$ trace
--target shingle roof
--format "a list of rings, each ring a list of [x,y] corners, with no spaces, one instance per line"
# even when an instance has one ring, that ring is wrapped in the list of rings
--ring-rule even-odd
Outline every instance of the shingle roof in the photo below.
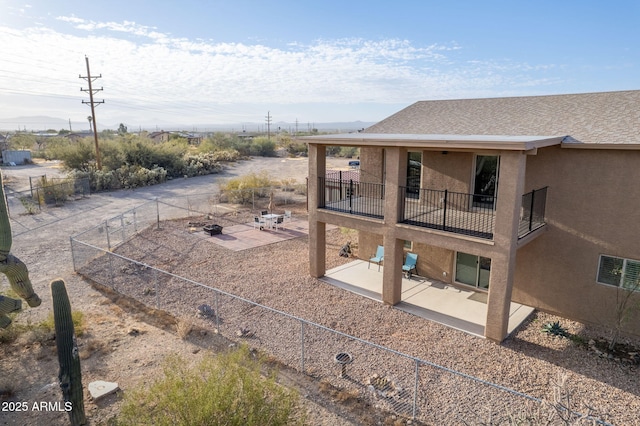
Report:
[[[588,144],[640,144],[640,90],[628,91],[522,97],[423,101],[417,102],[365,130],[364,133],[441,134],[476,135],[569,135],[580,142]]]

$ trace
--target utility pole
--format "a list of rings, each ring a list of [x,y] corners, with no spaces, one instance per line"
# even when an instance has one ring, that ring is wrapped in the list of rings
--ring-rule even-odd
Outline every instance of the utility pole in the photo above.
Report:
[[[104,100],[94,102],[93,95],[98,92],[103,90],[103,88],[97,89],[92,89],[92,82],[99,78],[103,78],[101,74],[97,77],[91,77],[89,63],[89,58],[85,56],[86,61],[87,73],[86,77],[79,75],[79,78],[87,80],[89,88],[87,89],[80,89],[81,91],[88,92],[90,97],[90,102],[82,101],[83,104],[90,104],[91,110],[91,115],[93,123],[93,129],[96,153],[96,160],[97,170],[101,170],[101,159],[98,142],[98,138],[96,121],[95,110],[95,104],[99,104],[104,103]]]
[[[268,140],[270,140],[270,126],[272,119],[270,115],[270,111],[268,111],[268,113],[266,117],[267,128],[268,132]]]

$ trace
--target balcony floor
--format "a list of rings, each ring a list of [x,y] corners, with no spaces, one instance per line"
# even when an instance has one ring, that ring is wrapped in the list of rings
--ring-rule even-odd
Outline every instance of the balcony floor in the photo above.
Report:
[[[414,275],[411,280],[402,278],[402,297],[401,302],[393,307],[415,315],[483,338],[487,314],[486,293],[469,290]],[[378,272],[378,265],[373,264],[369,266],[367,261],[357,260],[327,271],[321,280],[327,283],[377,301],[381,301],[383,265]],[[511,303],[508,331],[510,333],[522,323],[535,309],[515,303]]]

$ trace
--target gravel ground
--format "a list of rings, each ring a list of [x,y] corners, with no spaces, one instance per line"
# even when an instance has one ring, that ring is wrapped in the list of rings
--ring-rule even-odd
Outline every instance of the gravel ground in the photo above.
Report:
[[[602,331],[539,312],[512,336],[500,345],[436,324],[329,285],[308,276],[308,238],[302,238],[237,252],[229,251],[213,243],[211,239],[191,234],[187,220],[163,222],[160,230],[148,230],[117,250],[118,254],[338,331],[450,369],[548,401],[556,401],[558,392],[565,397],[563,404],[575,411],[596,416],[613,424],[626,425],[640,424],[640,382],[636,366],[603,358],[566,338],[554,337],[542,332],[543,324],[558,321],[569,332],[586,341],[602,336]],[[494,425],[512,416],[534,415],[540,408],[526,408],[525,400],[438,369],[422,368],[418,419],[430,424],[470,424],[487,423],[491,412]],[[402,383],[405,388],[413,383],[413,366],[403,358],[355,345],[351,349],[366,361],[350,366],[351,384],[336,377],[335,371],[309,362],[307,372],[328,382],[336,389],[355,390],[368,397],[373,405],[402,412],[412,397],[412,392],[383,398],[369,394],[367,386],[377,374]],[[289,325],[280,317],[240,304],[232,308],[229,300],[222,314],[224,333],[232,334],[245,327],[261,339],[252,343],[296,367],[298,362],[299,347],[296,343],[299,325]],[[148,281],[148,277],[138,281],[130,267],[119,267],[124,276],[117,284],[118,290],[151,304],[160,299],[162,308],[185,318],[192,318],[197,306],[211,302],[211,292],[171,280],[163,280],[157,294],[139,283]],[[336,255],[346,240],[357,241],[356,234],[337,229],[327,233],[327,269],[349,261]],[[305,344],[305,353],[318,352],[308,356],[326,359],[340,350],[335,334],[319,333],[311,338],[316,346]],[[217,219],[222,226],[251,221],[252,212]],[[298,207],[293,216],[304,220],[304,210]],[[553,408],[544,408],[544,412],[554,412]]]

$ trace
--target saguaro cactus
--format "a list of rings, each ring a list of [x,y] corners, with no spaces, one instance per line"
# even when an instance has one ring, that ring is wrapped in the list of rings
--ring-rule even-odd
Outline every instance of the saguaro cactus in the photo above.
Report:
[[[0,271],[6,275],[13,290],[32,307],[36,307],[41,304],[41,300],[37,294],[33,290],[26,265],[16,257],[9,253],[12,245],[12,235],[7,206],[6,203],[2,178],[2,174],[0,172]],[[5,328],[12,322],[6,314],[21,309],[21,301],[4,296],[0,296],[0,327]]]
[[[58,278],[50,283],[54,312],[55,333],[58,357],[60,367],[59,376],[59,381],[65,403],[65,409],[69,410],[69,415],[72,426],[87,424],[84,408],[80,361],[73,324],[71,307],[64,281]]]

